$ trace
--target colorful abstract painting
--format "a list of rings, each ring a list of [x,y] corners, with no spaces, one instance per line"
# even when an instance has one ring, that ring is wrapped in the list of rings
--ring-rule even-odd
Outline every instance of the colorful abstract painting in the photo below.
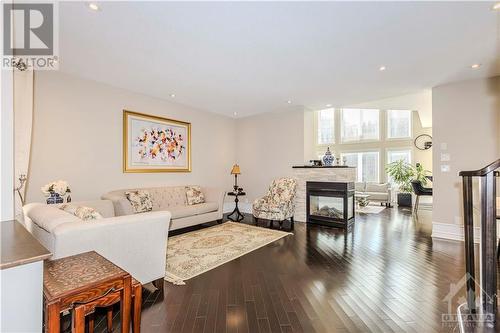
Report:
[[[190,149],[190,131],[191,127],[190,123],[128,111],[124,111],[124,172],[191,172]]]

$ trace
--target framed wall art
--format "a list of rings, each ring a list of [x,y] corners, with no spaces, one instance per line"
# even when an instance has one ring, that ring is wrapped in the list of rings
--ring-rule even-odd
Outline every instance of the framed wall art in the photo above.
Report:
[[[137,173],[162,172],[191,172],[191,123],[124,110],[123,113],[123,171]]]

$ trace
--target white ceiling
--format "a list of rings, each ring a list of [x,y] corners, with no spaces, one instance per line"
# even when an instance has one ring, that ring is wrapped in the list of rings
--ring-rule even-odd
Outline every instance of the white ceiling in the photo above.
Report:
[[[163,2],[100,2],[100,12],[90,11],[83,2],[60,3],[60,69],[65,72],[156,97],[171,99],[170,94],[175,93],[175,101],[200,109],[238,117],[284,109],[300,105],[313,109],[329,104],[340,106],[411,93],[449,82],[500,74],[500,12],[491,11],[492,2],[242,2],[195,3]],[[470,64],[483,63],[479,70],[471,70]],[[383,72],[377,70],[382,64],[388,68]]]

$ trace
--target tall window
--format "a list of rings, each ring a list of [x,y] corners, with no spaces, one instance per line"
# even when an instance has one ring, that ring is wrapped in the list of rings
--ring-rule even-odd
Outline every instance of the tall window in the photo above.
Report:
[[[317,111],[317,145],[327,144],[331,144],[335,142],[335,120],[334,122],[335,114],[335,109],[331,108]]]
[[[407,163],[411,163],[411,149],[397,149],[399,150],[393,149],[391,149],[387,151],[387,164],[401,160],[405,161]],[[388,175],[387,174],[387,179],[389,183],[393,183],[393,178]]]
[[[350,142],[370,140],[379,140],[379,110],[373,109],[342,109],[341,114],[342,121],[341,122],[341,132],[342,142]]]
[[[342,153],[341,158],[346,160],[346,163],[348,166],[357,167],[357,180],[365,182],[379,182],[379,152],[357,152],[355,153]]]
[[[408,110],[387,110],[387,138],[393,139],[398,138],[410,138],[412,131],[412,111]]]
[[[387,151],[387,162],[388,164],[396,161],[402,160],[401,159],[408,163],[411,163],[411,151],[410,149],[392,150],[392,149]]]

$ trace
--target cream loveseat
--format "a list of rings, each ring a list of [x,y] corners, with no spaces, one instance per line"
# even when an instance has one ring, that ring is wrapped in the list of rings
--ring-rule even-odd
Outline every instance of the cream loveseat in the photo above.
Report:
[[[111,200],[114,205],[116,215],[121,216],[134,214],[133,206],[127,198],[125,193],[129,191],[143,190],[150,193],[153,205],[152,211],[169,211],[171,214],[170,230],[174,230],[203,223],[214,221],[222,222],[223,213],[223,204],[225,193],[219,189],[207,187],[200,187],[206,202],[188,206],[186,196],[186,186],[166,186],[161,187],[130,189],[118,190],[107,193],[102,196],[102,199]]]
[[[165,275],[166,257],[166,246],[171,213],[164,211],[143,213],[127,216],[115,216],[113,204],[110,200],[97,200],[95,201],[76,202],[69,205],[91,207],[102,215],[102,219],[84,221],[72,214],[59,209],[59,205],[48,205],[40,203],[31,203],[23,207],[25,226],[44,246],[52,252],[52,259],[55,259],[94,250],[125,270],[143,284],[157,280],[161,283]]]
[[[361,182],[355,182],[355,194],[362,194],[369,195],[368,201],[373,202],[379,202],[386,205],[390,208],[393,201],[392,195],[393,197],[393,192],[389,183],[385,183]]]

